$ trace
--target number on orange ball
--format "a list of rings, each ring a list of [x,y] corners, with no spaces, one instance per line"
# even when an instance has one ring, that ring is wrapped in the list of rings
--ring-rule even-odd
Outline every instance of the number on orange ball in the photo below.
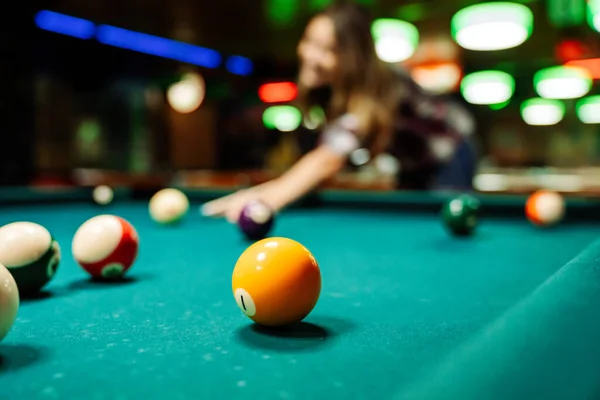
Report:
[[[72,250],[74,258],[81,266],[86,271],[94,278],[107,279],[114,279],[122,277],[132,266],[137,256],[139,244],[138,234],[132,225],[122,218],[111,215],[100,215],[90,219],[80,226],[73,239]]]
[[[287,238],[276,237],[261,240],[248,247],[239,258],[234,269],[232,279],[232,288],[234,297],[240,309],[245,314],[257,324],[268,326],[280,326],[289,325],[303,320],[314,308],[318,300],[321,289],[321,277],[319,265],[309,250],[299,243]]]
[[[553,225],[559,222],[563,219],[565,211],[565,203],[563,198],[559,193],[545,190],[539,190],[532,194],[527,200],[525,210],[527,219],[535,225],[542,226],[548,226]]]

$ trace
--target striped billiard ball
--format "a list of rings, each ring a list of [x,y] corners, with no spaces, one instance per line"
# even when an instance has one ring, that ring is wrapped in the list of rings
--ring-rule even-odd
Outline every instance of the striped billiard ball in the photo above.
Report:
[[[58,243],[46,228],[36,223],[23,221],[7,224],[0,228],[0,262],[10,271],[16,282],[22,296],[36,295],[55,275],[60,262],[61,250]]]
[[[123,218],[112,215],[99,215],[84,222],[75,233],[72,244],[72,252],[75,259],[85,271],[89,273],[93,278],[102,279],[117,279],[122,277],[132,266],[137,256],[139,244],[138,234],[132,225]]]
[[[529,196],[526,202],[525,213],[528,220],[534,225],[544,227],[555,225],[562,221],[564,217],[566,207],[564,197],[559,193],[548,190],[538,190]]]

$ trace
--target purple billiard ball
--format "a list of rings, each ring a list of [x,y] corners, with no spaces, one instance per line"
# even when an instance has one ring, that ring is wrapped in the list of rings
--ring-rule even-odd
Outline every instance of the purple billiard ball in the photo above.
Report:
[[[264,238],[272,228],[274,220],[274,216],[272,211],[269,206],[257,200],[249,202],[243,209],[238,220],[238,226],[244,234],[249,240],[259,240]]]

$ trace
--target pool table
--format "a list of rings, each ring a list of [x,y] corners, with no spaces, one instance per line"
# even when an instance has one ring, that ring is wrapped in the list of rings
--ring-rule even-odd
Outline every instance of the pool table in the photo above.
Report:
[[[10,333],[0,344],[0,400],[69,399],[505,399],[600,399],[600,208],[595,200],[569,199],[565,222],[551,229],[534,228],[523,216],[524,196],[481,196],[482,210],[479,227],[472,237],[453,237],[444,230],[438,208],[452,193],[402,193],[320,192],[280,214],[271,235],[293,238],[308,247],[320,264],[323,286],[318,304],[303,323],[283,329],[268,329],[257,326],[238,309],[232,293],[231,275],[236,260],[249,244],[235,227],[222,220],[201,218],[197,206],[222,192],[206,190],[187,190],[192,206],[184,221],[174,226],[158,225],[148,217],[147,192],[122,189],[107,208],[94,205],[86,188],[39,191],[28,189],[0,190],[0,224],[24,219],[45,225],[62,244],[63,256],[56,277],[37,297],[22,300],[18,316]],[[125,280],[114,283],[92,282],[71,256],[71,240],[80,223],[100,213],[116,214],[129,220],[138,230],[141,245],[137,261]]]

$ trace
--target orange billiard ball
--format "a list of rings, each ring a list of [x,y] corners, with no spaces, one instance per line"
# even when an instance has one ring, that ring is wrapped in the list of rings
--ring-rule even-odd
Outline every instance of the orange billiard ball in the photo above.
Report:
[[[253,244],[244,251],[237,261],[232,275],[232,288],[235,300],[244,314],[258,324],[268,326],[282,326],[291,324],[301,321],[312,311],[318,300],[321,289],[321,277],[319,265],[314,257],[306,247],[290,238],[274,237],[261,240]]]
[[[553,225],[559,222],[563,219],[565,212],[565,202],[561,194],[547,190],[538,190],[531,195],[527,200],[525,208],[526,216],[531,223],[538,226],[548,226]]]

